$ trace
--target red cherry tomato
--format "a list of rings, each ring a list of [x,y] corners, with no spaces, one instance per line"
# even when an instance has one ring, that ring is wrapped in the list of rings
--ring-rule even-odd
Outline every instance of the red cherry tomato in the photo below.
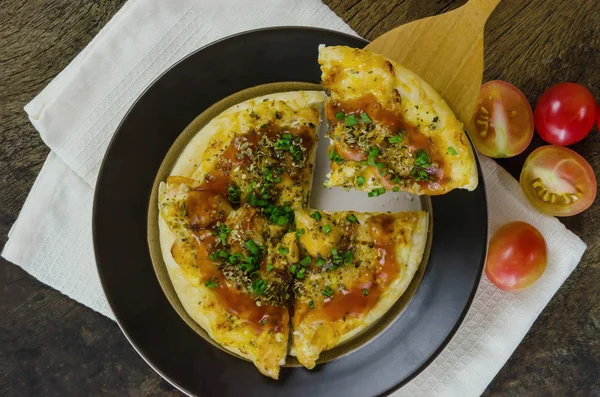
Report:
[[[534,126],[532,109],[526,97],[518,88],[511,84],[500,80],[494,80],[482,85],[477,109],[473,118],[474,129],[471,136],[478,151],[487,156],[496,158],[507,157],[512,157],[524,151],[532,139]]]
[[[542,139],[551,144],[563,146],[568,146],[580,141],[588,135],[596,121],[597,107],[594,97],[586,87],[573,83],[560,83],[546,90],[538,99],[535,109],[535,128]]]
[[[525,195],[534,206],[542,212],[556,216],[570,216],[581,212],[588,208],[595,200],[597,189],[597,181],[591,166],[584,158],[572,150],[560,146],[548,145],[536,149],[527,157],[520,176],[520,184]]]
[[[366,154],[361,150],[357,147],[353,149],[343,141],[341,142],[335,141],[334,146],[337,152],[342,158],[346,160],[357,161],[366,160],[367,158]]]
[[[503,225],[495,232],[490,241],[488,251],[485,272],[488,279],[499,288],[508,291],[517,291],[528,287],[536,281],[544,272],[547,264],[547,250],[545,240],[539,231],[528,223],[517,221]]]

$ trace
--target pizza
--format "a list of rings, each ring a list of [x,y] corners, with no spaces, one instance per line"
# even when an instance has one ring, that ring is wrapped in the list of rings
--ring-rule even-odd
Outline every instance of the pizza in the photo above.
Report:
[[[321,92],[292,92],[259,98],[234,106],[214,119],[196,135],[181,155],[170,176],[159,188],[159,219],[160,241],[164,261],[174,288],[186,312],[217,342],[226,349],[253,362],[262,373],[276,379],[287,354],[290,319],[288,304],[292,279],[287,266],[296,259],[297,247],[294,230],[294,209],[306,206],[308,202],[320,117],[319,107],[323,99]]]
[[[291,273],[295,275],[292,352],[306,368],[313,368],[321,352],[330,349],[354,336],[383,315],[405,291],[420,265],[427,239],[428,219],[426,212],[384,213],[331,212],[302,209],[296,211],[299,263],[293,265]]]
[[[278,93],[256,98],[231,107],[210,121],[186,146],[167,179],[160,184],[158,195],[160,243],[163,259],[176,294],[187,313],[223,348],[254,363],[260,372],[276,380],[289,352],[307,369],[314,368],[321,353],[347,341],[384,315],[406,290],[422,261],[428,234],[428,215],[421,211],[394,213],[340,211],[334,212],[308,208],[323,104],[328,125],[330,174],[325,186],[368,191],[371,198],[389,190],[431,195],[444,194],[456,188],[472,190],[477,186],[476,161],[462,126],[439,95],[410,71],[374,53],[345,47],[321,47],[319,54],[326,94],[316,91]]]
[[[368,191],[370,196],[377,196],[388,191],[404,191],[422,195],[437,195],[446,193],[456,188],[474,190],[478,184],[477,169],[474,154],[462,125],[439,94],[415,74],[398,64],[382,56],[360,49],[338,46],[326,47],[320,46],[318,59],[322,72],[322,83],[327,92],[326,115],[329,126],[331,171],[327,186]]]

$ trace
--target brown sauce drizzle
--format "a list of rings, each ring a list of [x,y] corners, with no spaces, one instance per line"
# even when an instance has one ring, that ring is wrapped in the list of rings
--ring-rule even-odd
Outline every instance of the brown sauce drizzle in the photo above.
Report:
[[[338,291],[320,307],[308,312],[307,315],[311,321],[326,319],[330,321],[337,321],[346,317],[353,317],[358,318],[363,316],[376,305],[383,293],[393,280],[397,278],[400,269],[397,261],[393,239],[395,231],[395,220],[392,216],[385,214],[370,217],[368,223],[369,233],[378,255],[378,267],[375,272],[367,271],[361,274],[350,290]],[[363,290],[369,290],[368,295],[363,294]]]
[[[220,156],[214,169],[201,184],[188,193],[187,203],[188,217],[194,235],[197,248],[197,254],[195,260],[195,266],[203,276],[202,283],[211,280],[217,280],[218,284],[213,290],[218,300],[229,313],[235,315],[252,326],[256,333],[271,329],[277,332],[281,332],[290,319],[286,307],[272,306],[265,304],[258,306],[255,300],[238,289],[235,285],[225,278],[216,264],[208,256],[216,249],[215,238],[212,234],[212,229],[220,222],[224,222],[232,209],[227,200],[227,189],[231,184],[231,171],[237,167],[247,165],[251,159],[246,155],[238,157],[240,145],[247,143],[247,147],[254,151],[259,144],[261,134],[265,134],[271,139],[275,140],[283,133],[287,132],[302,137],[302,144],[308,151],[314,144],[314,139],[309,129],[298,129],[282,130],[278,127],[271,125],[262,128],[257,132],[235,137],[233,141]],[[176,243],[171,251],[177,263],[182,263],[184,252]],[[251,223],[247,222],[242,226],[250,229]]]
[[[412,153],[421,149],[426,150],[433,162],[437,162],[440,166],[440,171],[436,175],[436,181],[431,182],[425,181],[421,181],[417,182],[422,190],[429,192],[440,191],[440,184],[447,182],[449,173],[445,168],[445,163],[441,154],[431,139],[421,134],[418,127],[411,124],[400,115],[396,113],[383,108],[374,95],[369,93],[358,98],[342,102],[336,101],[329,102],[326,108],[326,115],[328,120],[334,122],[338,122],[335,115],[339,112],[343,112],[345,115],[353,114],[360,120],[360,113],[366,113],[374,122],[385,125],[395,134],[404,131],[406,135],[404,144],[406,144]],[[340,156],[348,160],[358,161],[366,159],[366,155],[362,149],[355,144],[348,145],[343,142],[343,136],[342,141],[335,144]],[[385,178],[389,181],[389,174]]]

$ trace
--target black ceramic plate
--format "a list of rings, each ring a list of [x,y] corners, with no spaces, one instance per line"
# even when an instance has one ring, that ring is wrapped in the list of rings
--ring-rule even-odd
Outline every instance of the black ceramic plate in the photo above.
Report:
[[[474,296],[484,264],[487,234],[487,210],[482,176],[475,192],[457,191],[432,198],[434,230],[429,262],[419,288],[406,308],[394,322],[369,343],[352,353],[309,371],[302,368],[282,368],[279,382],[265,377],[250,363],[223,352],[198,336],[173,309],[160,287],[151,262],[147,241],[148,203],[155,177],[163,159],[176,138],[195,117],[216,102],[238,91],[261,84],[290,81],[319,83],[320,73],[316,59],[318,44],[364,47],[366,41],[333,31],[291,27],[252,31],[225,39],[201,49],[182,60],[157,79],[134,104],[117,130],[104,159],[96,187],[93,217],[93,236],[97,264],[103,287],[112,310],[121,328],[134,347],[153,368],[170,382],[187,393],[202,396],[348,396],[364,396],[386,394],[403,385],[425,367],[445,346],[460,324]]]

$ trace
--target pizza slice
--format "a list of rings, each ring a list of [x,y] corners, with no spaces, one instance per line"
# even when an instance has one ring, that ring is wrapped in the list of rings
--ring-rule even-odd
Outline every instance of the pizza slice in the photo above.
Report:
[[[320,93],[293,92],[259,98],[234,106],[211,121],[186,147],[170,176],[159,188],[159,223],[161,250],[173,286],[186,312],[218,343],[226,349],[253,362],[263,374],[277,379],[280,367],[285,361],[289,336],[289,314],[287,304],[290,298],[292,278],[288,268],[290,263],[298,262],[293,209],[307,205],[312,175],[320,114],[316,106],[323,97]]]
[[[339,46],[319,48],[319,61],[322,72],[322,83],[327,92],[326,114],[329,125],[331,171],[327,186],[368,191],[370,196],[377,196],[390,190],[411,192],[416,194],[437,195],[446,193],[456,188],[471,190],[476,188],[478,181],[475,157],[463,127],[441,96],[415,74],[400,65],[381,56],[364,50]]]
[[[347,340],[381,317],[398,299],[404,292],[413,278],[420,264],[427,240],[428,218],[426,212],[385,213],[331,212],[308,210],[296,210],[296,219],[299,256],[297,264],[289,270],[295,275],[292,352],[304,366],[310,369],[314,367],[320,354]]]

